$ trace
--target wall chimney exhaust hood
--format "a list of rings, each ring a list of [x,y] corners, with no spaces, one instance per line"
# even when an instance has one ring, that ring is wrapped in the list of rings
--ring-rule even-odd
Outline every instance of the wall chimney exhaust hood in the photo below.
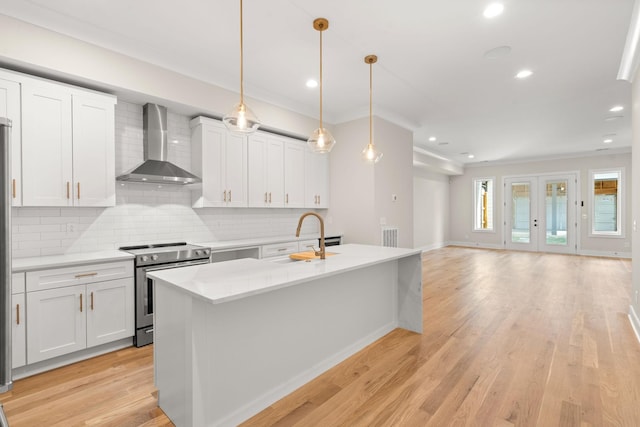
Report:
[[[192,184],[201,182],[200,178],[166,160],[167,156],[168,137],[167,126],[167,109],[163,106],[148,103],[143,106],[143,137],[144,161],[139,165],[117,177],[116,180],[121,181],[162,184],[175,184],[179,185]]]

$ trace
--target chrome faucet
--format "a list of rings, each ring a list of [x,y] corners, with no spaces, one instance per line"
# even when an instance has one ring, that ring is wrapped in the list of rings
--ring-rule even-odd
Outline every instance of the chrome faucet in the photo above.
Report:
[[[311,215],[317,217],[319,221],[320,225],[320,250],[316,252],[314,248],[314,253],[316,256],[320,255],[320,259],[324,260],[326,256],[325,255],[325,241],[324,226],[324,222],[321,216],[316,213],[312,212],[308,212],[301,215],[299,220],[296,232],[296,237],[299,237],[300,235],[301,228],[304,218]]]

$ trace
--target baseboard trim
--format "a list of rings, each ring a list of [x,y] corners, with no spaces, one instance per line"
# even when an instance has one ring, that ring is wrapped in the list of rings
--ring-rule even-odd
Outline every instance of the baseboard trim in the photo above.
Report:
[[[630,305],[629,312],[628,316],[632,327],[636,336],[637,339],[640,343],[640,319],[637,314],[633,306],[634,305]]]
[[[613,252],[603,251],[583,250],[578,251],[578,255],[598,257],[620,258],[625,259],[632,259],[632,252]]]
[[[498,244],[489,244],[477,242],[450,241],[447,246],[457,246],[473,248],[486,249],[490,249],[499,250],[504,249],[502,245]]]
[[[420,247],[414,249],[418,249],[422,251],[423,253],[443,248],[448,246],[451,244],[448,242],[440,242],[442,243],[437,243]]]

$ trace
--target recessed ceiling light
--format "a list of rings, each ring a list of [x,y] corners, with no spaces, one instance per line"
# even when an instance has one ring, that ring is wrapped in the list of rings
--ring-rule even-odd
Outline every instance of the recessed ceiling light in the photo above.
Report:
[[[531,76],[534,73],[530,70],[525,69],[518,72],[515,77],[519,79],[524,79]]]
[[[476,157],[472,154],[469,154],[467,157],[470,159],[472,159]]]
[[[625,108],[622,106],[618,106],[620,105],[612,107],[609,111],[612,112],[618,112],[623,110]]]
[[[609,122],[614,121],[620,119],[621,119],[625,116],[609,116],[611,117],[607,117],[603,120]]]
[[[483,13],[484,17],[489,19],[493,18],[502,14],[504,10],[504,5],[501,3],[491,3],[485,8]]]
[[[613,141],[613,139],[609,138],[606,139],[605,140],[604,138],[603,143],[608,144],[612,143]]]
[[[428,140],[431,142],[435,142],[437,138],[434,136],[430,136]]]
[[[318,82],[317,81],[313,79],[308,79],[306,83],[306,87],[311,88],[316,88],[318,86]]]

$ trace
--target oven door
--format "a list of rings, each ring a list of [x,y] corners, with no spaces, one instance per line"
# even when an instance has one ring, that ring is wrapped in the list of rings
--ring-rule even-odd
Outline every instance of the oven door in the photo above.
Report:
[[[153,315],[154,283],[153,279],[147,277],[147,272],[157,271],[161,270],[210,263],[208,258],[203,260],[197,260],[166,264],[156,266],[140,267],[136,268],[135,288],[136,294],[135,298],[136,306],[136,328],[135,345],[139,347],[153,342],[152,334],[153,332]]]

